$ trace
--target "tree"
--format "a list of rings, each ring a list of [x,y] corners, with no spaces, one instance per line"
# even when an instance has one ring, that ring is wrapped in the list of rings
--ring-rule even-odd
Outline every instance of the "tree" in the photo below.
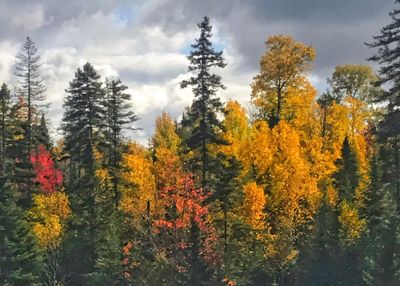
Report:
[[[105,112],[102,104],[104,101],[104,94],[100,80],[100,76],[91,64],[87,63],[76,71],[74,79],[70,83],[70,87],[66,91],[68,94],[64,102],[64,106],[65,110],[62,122],[62,127],[65,137],[65,145],[66,151],[70,153],[70,157],[71,163],[79,163],[82,167],[94,170],[94,152],[100,140],[100,135],[99,131],[103,125],[102,118],[103,120]],[[80,178],[81,173],[78,171],[77,177]]]
[[[335,70],[328,82],[330,84],[333,93],[337,99],[339,101],[347,96],[359,99],[363,101],[368,101],[372,100],[378,91],[378,89],[375,84],[378,80],[377,74],[375,74],[370,66],[362,65],[347,64],[343,65],[335,66]]]
[[[390,88],[375,100],[385,106],[385,112],[377,127],[376,133],[377,141],[379,145],[380,164],[378,164],[381,171],[375,184],[378,183],[380,187],[376,191],[380,193],[379,207],[380,211],[377,216],[373,221],[375,222],[370,228],[372,241],[377,247],[366,257],[368,271],[366,273],[365,279],[369,285],[377,283],[384,283],[388,285],[394,285],[400,276],[399,262],[398,257],[392,254],[398,252],[399,231],[398,227],[398,223],[400,212],[399,202],[400,198],[400,158],[399,150],[400,138],[400,96],[399,79],[400,74],[399,69],[400,56],[397,46],[400,41],[400,35],[399,31],[400,23],[400,11],[397,7],[389,14],[392,20],[392,22],[381,29],[380,35],[374,37],[374,42],[368,44],[369,47],[377,48],[376,54],[369,59],[379,64],[380,84],[385,84]],[[399,4],[400,0],[395,2]]]
[[[51,157],[50,153],[46,149],[44,145],[39,145],[38,152],[32,152],[30,159],[33,166],[34,172],[35,170],[36,176],[34,182],[38,183],[41,191],[47,194],[54,193],[58,187],[62,184],[63,178],[62,172],[54,168],[54,162]]]
[[[44,145],[39,145],[37,153],[32,151],[30,158],[35,174],[34,182],[38,184],[39,194],[35,194],[33,198],[33,205],[29,212],[30,218],[33,222],[32,230],[38,241],[40,249],[44,254],[45,259],[42,268],[43,280],[45,285],[54,286],[58,286],[63,277],[61,277],[61,249],[60,245],[64,237],[66,223],[71,213],[69,206],[69,200],[65,193],[60,190],[63,179],[62,172],[54,167],[54,162],[51,158],[50,152],[46,150]]]
[[[52,149],[52,145],[51,140],[44,113],[42,113],[39,125],[35,126],[34,135],[34,139],[35,143],[37,146],[41,145],[45,146],[47,150],[51,150]]]
[[[397,46],[400,41],[400,33],[399,29],[400,25],[400,10],[397,8],[388,14],[391,18],[392,22],[381,29],[381,34],[373,37],[374,42],[365,44],[371,48],[377,48],[377,53],[368,59],[375,62],[381,66],[379,70],[380,79],[377,83],[383,84],[387,83],[391,85],[387,93],[384,94],[384,99],[388,100],[393,96],[399,92],[399,84],[400,75],[399,71],[400,57]],[[396,4],[400,3],[400,0],[395,0]]]
[[[7,157],[7,149],[11,139],[10,132],[10,128],[11,120],[10,116],[11,106],[11,95],[7,85],[3,83],[0,90],[0,175],[4,175],[6,159]]]
[[[184,88],[191,85],[195,98],[185,120],[180,123],[184,126],[190,126],[190,133],[185,143],[189,149],[196,153],[194,158],[192,167],[196,171],[200,171],[201,185],[204,189],[208,191],[209,183],[209,174],[211,170],[211,157],[209,147],[210,144],[219,144],[220,140],[217,135],[217,130],[221,128],[217,115],[221,109],[222,105],[219,98],[215,97],[217,90],[224,87],[221,82],[221,77],[211,72],[210,69],[218,67],[223,69],[226,65],[221,51],[217,53],[212,46],[211,40],[212,34],[211,32],[212,28],[208,17],[204,17],[202,21],[198,26],[200,30],[200,36],[192,46],[192,50],[188,58],[190,62],[188,71],[195,74],[188,80],[181,81],[181,87]]]
[[[346,137],[343,144],[341,158],[337,160],[337,170],[334,176],[335,181],[334,183],[339,192],[340,199],[342,200],[353,201],[356,188],[358,187],[359,181],[359,176],[358,163],[356,155],[354,149],[351,145],[347,137]]]
[[[67,269],[71,274],[69,278],[72,284],[78,285],[87,282],[88,274],[93,272],[96,258],[97,229],[101,219],[97,210],[102,206],[98,198],[102,192],[96,172],[98,165],[96,158],[97,150],[102,139],[101,131],[103,126],[105,113],[103,105],[104,97],[100,76],[91,64],[87,63],[77,70],[74,78],[70,83],[64,103],[65,110],[62,121],[62,128],[65,138],[65,151],[69,156],[69,179],[66,191],[70,199],[72,211],[75,215],[69,222],[70,231],[67,239],[65,251],[67,257],[65,261]]]
[[[46,106],[43,102],[45,99],[45,85],[40,74],[40,57],[37,53],[37,49],[34,42],[32,41],[30,37],[27,37],[25,42],[22,47],[20,52],[17,56],[16,76],[20,78],[19,82],[18,92],[25,100],[27,103],[27,117],[25,118],[27,123],[26,138],[29,150],[33,147],[32,136],[32,129],[33,117],[38,115],[33,112],[41,107]]]
[[[105,112],[104,140],[100,143],[107,149],[106,153],[107,165],[110,173],[113,186],[114,198],[115,204],[117,207],[119,202],[118,179],[118,171],[121,162],[122,152],[123,130],[134,130],[133,123],[138,120],[134,112],[129,110],[132,106],[129,102],[131,98],[131,94],[125,93],[128,87],[122,84],[121,80],[106,80],[106,95],[103,103]]]
[[[254,79],[252,85],[252,100],[260,110],[260,116],[270,122],[270,126],[274,126],[279,123],[284,114],[288,112],[294,112],[288,109],[288,99],[292,93],[302,89],[307,82],[305,77],[305,73],[310,67],[310,63],[315,59],[315,52],[312,47],[296,41],[290,36],[279,35],[270,37],[265,43],[267,51],[262,57],[260,63],[260,72]]]
[[[24,216],[23,212],[20,207],[15,204],[16,199],[9,186],[5,183],[6,178],[2,177],[0,180],[0,259],[0,281],[1,285],[10,286],[39,285],[39,274],[40,256],[37,247],[35,237],[31,234],[30,226]]]
[[[128,144],[126,152],[123,154],[122,163],[123,172],[122,172],[121,177],[123,184],[121,191],[121,202],[120,207],[127,215],[130,222],[134,225],[140,224],[142,219],[150,212],[156,211],[155,199],[156,201],[155,178],[152,169],[152,163],[150,155],[148,151],[137,143],[132,142]]]

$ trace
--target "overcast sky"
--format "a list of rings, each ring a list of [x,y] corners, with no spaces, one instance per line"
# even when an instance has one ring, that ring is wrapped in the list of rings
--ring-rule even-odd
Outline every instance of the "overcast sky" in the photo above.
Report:
[[[188,62],[186,58],[190,45],[198,35],[197,23],[206,15],[210,16],[214,29],[214,41],[216,48],[223,49],[228,65],[221,73],[226,88],[220,95],[224,101],[229,98],[238,100],[246,106],[250,99],[250,83],[259,70],[258,61],[265,51],[264,42],[270,36],[276,34],[289,34],[298,40],[315,47],[318,55],[309,78],[321,93],[326,89],[326,80],[337,64],[352,63],[367,64],[365,59],[374,53],[363,44],[371,41],[373,35],[378,35],[381,27],[391,21],[387,14],[395,7],[394,0],[208,0],[187,1],[183,0],[148,0],[144,1],[122,0],[0,0],[0,78],[0,82],[6,82],[13,86],[15,57],[26,36],[30,36],[36,43],[43,62],[42,73],[47,85],[47,95],[52,107],[48,111],[52,132],[56,131],[61,117],[64,92],[76,69],[86,62],[92,63],[104,77],[119,77],[130,89],[134,110],[141,119],[136,125],[144,129],[132,136],[144,144],[152,132],[155,117],[162,111],[168,111],[175,119],[180,116],[185,106],[190,104],[193,98],[189,89],[181,90],[178,83],[185,78]]]

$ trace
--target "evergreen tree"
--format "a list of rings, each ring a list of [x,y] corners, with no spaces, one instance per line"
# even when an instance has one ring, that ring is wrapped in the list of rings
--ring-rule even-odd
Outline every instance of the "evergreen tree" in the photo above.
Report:
[[[107,160],[106,164],[110,173],[113,186],[114,198],[115,205],[118,206],[119,199],[118,186],[118,168],[119,170],[122,155],[123,135],[123,130],[135,130],[132,126],[134,122],[138,120],[134,112],[130,110],[131,106],[130,102],[131,98],[131,94],[125,93],[128,87],[122,84],[121,80],[114,80],[110,81],[106,80],[106,96],[104,102],[103,102],[105,113],[104,139],[102,143],[106,150],[106,156]]]
[[[35,239],[31,233],[28,223],[24,217],[22,210],[15,203],[15,198],[12,191],[5,182],[5,178],[3,176],[0,180],[0,284],[6,286],[40,285],[38,278],[40,258]]]
[[[123,277],[123,255],[122,251],[123,247],[122,233],[123,223],[123,218],[122,214],[114,210],[113,205],[109,203],[109,211],[103,211],[99,213],[101,221],[97,230],[98,234],[96,244],[96,258],[93,271],[87,275],[89,285],[97,286],[98,285],[122,285]],[[107,218],[105,214],[109,216]]]
[[[93,272],[96,258],[96,231],[99,222],[96,199],[101,192],[98,180],[95,174],[96,168],[95,154],[101,140],[102,120],[105,114],[103,106],[104,94],[100,80],[100,76],[91,64],[87,63],[76,71],[74,79],[70,83],[64,105],[65,110],[62,122],[62,127],[65,137],[65,150],[69,155],[69,165],[70,178],[67,190],[71,203],[71,208],[74,216],[70,223],[69,243],[66,247],[67,262],[67,271],[71,272],[70,280],[73,285],[80,285],[86,283],[88,274]]]
[[[354,197],[354,192],[358,185],[359,181],[358,167],[357,158],[356,154],[351,145],[347,137],[346,137],[343,143],[341,154],[341,158],[337,160],[336,164],[338,169],[334,176],[334,183],[339,193],[340,199],[343,200],[352,201]]]
[[[37,110],[46,105],[42,102],[45,100],[45,85],[40,74],[40,57],[37,53],[37,49],[34,42],[32,41],[30,37],[27,37],[25,42],[22,47],[20,52],[17,56],[16,67],[16,75],[19,79],[18,94],[24,98],[27,104],[26,125],[26,138],[29,150],[33,147],[32,136],[32,128],[34,121],[34,117],[38,115],[33,113]]]
[[[216,285],[212,283],[214,279],[212,271],[206,263],[202,257],[203,239],[201,231],[197,221],[196,222],[192,214],[191,222],[191,226],[189,230],[189,246],[187,250],[187,257],[188,279],[185,285],[203,286],[208,285]]]
[[[212,34],[211,32],[212,28],[208,17],[204,17],[202,21],[198,26],[200,29],[200,36],[192,46],[192,50],[188,58],[190,62],[188,71],[195,74],[188,80],[181,81],[181,87],[184,88],[190,85],[194,94],[195,98],[187,115],[182,122],[183,127],[190,127],[190,132],[185,140],[188,148],[196,153],[195,157],[192,162],[192,167],[194,171],[200,171],[201,186],[208,191],[209,179],[212,168],[212,158],[209,148],[209,144],[219,144],[221,141],[217,133],[221,126],[220,122],[217,117],[218,112],[221,111],[222,105],[219,98],[215,96],[219,88],[224,88],[221,82],[221,77],[211,72],[210,69],[217,67],[224,68],[226,64],[222,56],[222,52],[216,52],[212,46],[211,40]]]
[[[28,108],[26,103],[22,97],[18,97],[18,101],[13,105],[10,111],[10,143],[7,152],[10,159],[10,168],[11,170],[10,179],[13,183],[13,187],[18,196],[18,205],[22,206],[24,209],[28,209],[31,205],[32,200],[31,200],[34,190],[32,182],[34,175],[32,165],[29,159],[29,155],[30,155],[27,137],[27,124],[26,117]]]
[[[10,123],[11,117],[10,119],[11,101],[11,95],[7,85],[3,83],[0,90],[0,176],[4,174],[7,155],[7,148],[10,141]]]
[[[378,124],[376,134],[379,151],[379,158],[375,166],[376,170],[371,186],[375,188],[370,191],[369,198],[366,210],[369,234],[365,260],[364,279],[368,285],[395,285],[400,280],[400,260],[398,256],[400,233],[399,227],[400,209],[399,205],[400,197],[400,156],[399,152],[400,144],[400,71],[399,67],[400,61],[400,55],[398,48],[400,41],[400,10],[397,6],[389,15],[393,21],[381,29],[380,35],[374,37],[375,41],[367,46],[377,49],[376,54],[369,59],[381,65],[379,72],[381,79],[379,83],[389,86],[388,90],[374,100],[386,106],[385,114]],[[400,1],[396,0],[397,5]]]
[[[39,125],[33,127],[35,128],[34,133],[34,141],[36,146],[42,145],[46,147],[47,151],[52,149],[52,145],[48,128],[47,127],[46,120],[44,114],[41,115],[41,116]]]

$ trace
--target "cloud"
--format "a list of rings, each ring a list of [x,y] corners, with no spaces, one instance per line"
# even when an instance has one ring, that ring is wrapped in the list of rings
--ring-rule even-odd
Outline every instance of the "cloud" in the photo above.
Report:
[[[132,136],[144,144],[154,128],[154,119],[162,111],[170,112],[173,118],[179,118],[185,106],[189,105],[193,99],[190,88],[181,90],[178,83],[187,77],[187,62],[186,55],[190,49],[190,45],[198,35],[197,23],[206,15],[210,16],[213,25],[214,41],[218,49],[222,49],[229,65],[220,73],[227,89],[219,92],[222,100],[235,99],[247,106],[250,98],[250,83],[259,70],[259,58],[265,52],[264,41],[272,34],[289,34],[301,41],[314,46],[318,52],[314,68],[308,77],[321,93],[326,87],[326,79],[338,63],[366,63],[365,59],[373,53],[362,43],[372,40],[372,35],[378,34],[380,28],[390,20],[387,14],[394,6],[393,0],[251,0],[191,1],[187,0],[137,1],[128,0],[114,1],[105,0],[89,1],[71,0],[67,1],[55,0],[5,0],[0,2],[0,25],[5,28],[0,30],[0,80],[14,85],[15,81],[13,74],[16,53],[27,35],[33,36],[43,61],[42,72],[47,84],[48,100],[52,103],[48,115],[52,124],[52,130],[56,130],[62,116],[62,105],[65,91],[76,70],[88,61],[96,67],[103,77],[120,77],[131,93],[134,109],[141,119],[136,125],[144,129]]]

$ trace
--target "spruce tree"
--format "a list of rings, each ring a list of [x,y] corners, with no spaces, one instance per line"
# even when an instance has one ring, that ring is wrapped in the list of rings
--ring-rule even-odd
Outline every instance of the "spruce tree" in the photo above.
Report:
[[[121,80],[106,80],[106,95],[103,102],[105,113],[104,124],[104,139],[102,143],[104,150],[107,159],[105,163],[110,173],[113,186],[113,189],[115,206],[118,206],[119,199],[118,186],[118,171],[122,157],[122,152],[124,135],[122,131],[135,130],[133,126],[134,122],[138,120],[137,116],[131,110],[131,105],[129,101],[131,100],[131,95],[125,92],[129,88],[122,84]]]
[[[338,190],[339,194],[341,200],[353,201],[355,189],[357,188],[359,181],[358,163],[356,154],[347,137],[346,137],[343,143],[341,154],[341,158],[337,160],[336,164],[338,169],[334,176],[334,184]]]
[[[198,26],[200,30],[200,36],[195,43],[191,45],[192,49],[188,58],[190,63],[188,71],[194,74],[189,80],[181,81],[181,88],[192,86],[192,90],[195,98],[185,118],[182,122],[183,127],[189,127],[190,132],[185,140],[186,145],[190,150],[195,152],[195,156],[192,159],[192,170],[200,173],[201,185],[207,192],[213,163],[209,148],[209,144],[220,144],[221,140],[218,135],[218,130],[222,128],[217,116],[221,110],[222,106],[220,99],[216,96],[217,90],[224,87],[221,82],[221,77],[216,74],[212,73],[211,69],[216,68],[224,68],[226,64],[221,52],[214,51],[211,40],[212,34],[212,27],[208,17],[204,17],[202,21]]]
[[[379,83],[388,86],[388,90],[374,100],[386,107],[385,113],[377,127],[376,136],[379,149],[379,157],[373,165],[372,181],[365,212],[367,218],[368,236],[363,277],[367,285],[397,285],[400,278],[400,260],[398,256],[400,237],[399,225],[400,209],[399,205],[400,197],[400,156],[399,152],[400,144],[400,56],[398,48],[400,41],[400,10],[397,6],[390,14],[392,22],[382,28],[380,35],[374,36],[374,42],[366,45],[376,49],[376,53],[369,60],[374,61],[380,65],[380,79]],[[400,1],[396,0],[398,6]]]
[[[22,209],[15,204],[15,198],[14,193],[6,183],[6,178],[0,177],[0,284],[6,286],[14,286],[39,285],[39,267],[41,259],[37,248],[35,239],[32,234],[29,225],[24,216]]]
[[[62,122],[62,127],[65,137],[65,150],[69,155],[69,169],[70,177],[68,182],[67,191],[70,199],[72,212],[76,215],[70,222],[70,231],[66,248],[67,263],[67,270],[71,272],[70,280],[73,285],[87,284],[88,274],[93,272],[96,258],[96,230],[98,225],[96,198],[101,191],[95,173],[96,169],[95,154],[101,140],[101,131],[105,112],[102,104],[104,99],[104,91],[100,80],[100,76],[91,64],[87,63],[76,71],[74,79],[70,83],[64,103],[65,110]]]
[[[35,126],[34,127],[34,141],[36,146],[42,145],[46,147],[46,149],[50,151],[52,149],[52,145],[50,136],[46,121],[44,114],[41,115],[41,116],[39,125]]]

